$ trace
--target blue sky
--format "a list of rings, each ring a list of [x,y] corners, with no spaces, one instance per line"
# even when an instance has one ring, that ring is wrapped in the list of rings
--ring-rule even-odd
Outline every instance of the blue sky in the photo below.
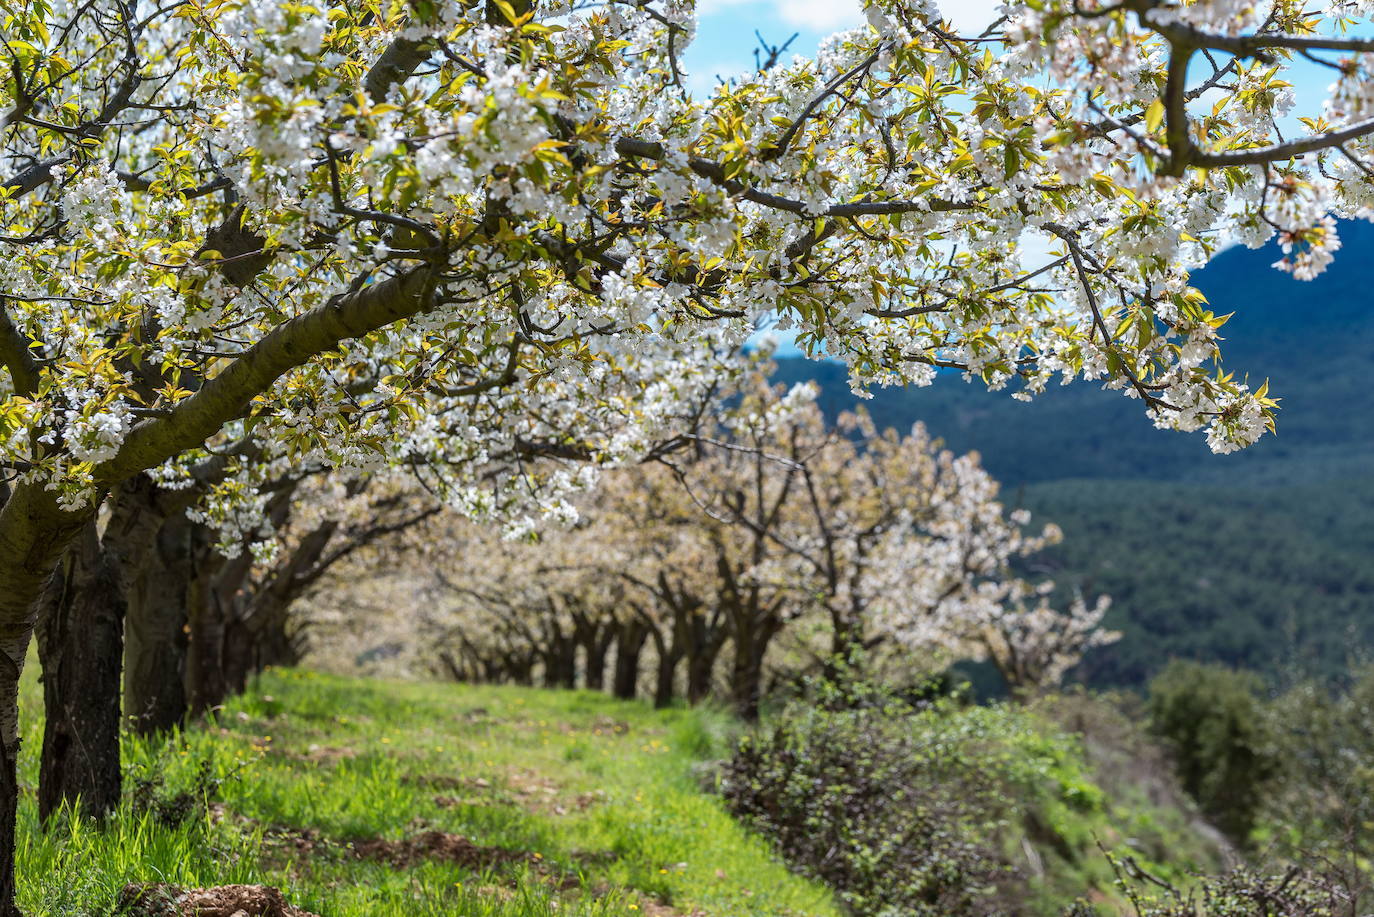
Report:
[[[794,33],[799,34],[788,51],[810,57],[823,37],[840,30],[854,27],[863,22],[860,0],[698,0],[699,23],[697,37],[687,56],[687,66],[692,72],[693,88],[699,90],[712,86],[717,75],[724,77],[747,71],[753,63],[753,51],[757,46],[756,29],[772,44],[780,44]],[[966,0],[946,5],[961,28],[980,29],[993,20],[999,0]]]
[[[810,57],[822,39],[833,32],[857,26],[863,22],[860,0],[698,0],[698,36],[684,57],[693,90],[706,91],[720,78],[747,72],[753,65],[753,51],[758,45],[755,29],[775,45],[798,33],[788,52]],[[1291,72],[1298,104],[1296,114],[1318,114],[1334,72],[1314,64],[1296,64]],[[945,0],[939,5],[960,29],[970,34],[980,30],[995,19],[1000,0]]]

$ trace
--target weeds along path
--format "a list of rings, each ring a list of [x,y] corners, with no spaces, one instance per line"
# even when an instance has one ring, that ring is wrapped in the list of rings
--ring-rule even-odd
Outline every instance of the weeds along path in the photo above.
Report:
[[[230,704],[217,720],[161,743],[125,738],[124,757],[130,788],[118,812],[103,829],[61,818],[43,834],[30,800],[20,813],[21,902],[32,917],[109,914],[129,883],[164,883],[190,889],[235,883],[279,887],[291,905],[323,917],[531,917],[836,915],[830,893],[791,874],[702,787],[710,761],[722,750],[730,722],[702,709],[658,711],[588,693],[353,680],[290,670],[269,672],[255,689]],[[30,728],[21,765],[27,784],[35,783],[42,694],[30,683],[24,694]]]

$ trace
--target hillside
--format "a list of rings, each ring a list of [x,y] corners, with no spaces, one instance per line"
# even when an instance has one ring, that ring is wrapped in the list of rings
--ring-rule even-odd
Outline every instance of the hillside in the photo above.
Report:
[[[951,374],[927,389],[881,390],[866,405],[881,425],[903,428],[920,419],[957,451],[979,450],[987,467],[1005,483],[1007,497],[1064,526],[1067,541],[1051,558],[1060,580],[1110,592],[1118,599],[1110,623],[1126,632],[1128,638],[1090,658],[1084,674],[1097,684],[1138,685],[1173,655],[1222,661],[1275,673],[1295,669],[1322,674],[1337,673],[1374,642],[1374,399],[1366,382],[1374,364],[1374,310],[1370,306],[1366,266],[1374,251],[1374,225],[1343,224],[1343,249],[1330,271],[1312,283],[1300,283],[1270,268],[1277,250],[1225,252],[1194,279],[1219,314],[1236,313],[1223,330],[1229,369],[1258,381],[1266,376],[1282,402],[1278,433],[1240,455],[1212,456],[1200,437],[1155,430],[1135,403],[1084,385],[1055,388],[1029,405],[990,393]],[[856,405],[836,364],[780,360],[779,379],[819,381],[828,412]]]

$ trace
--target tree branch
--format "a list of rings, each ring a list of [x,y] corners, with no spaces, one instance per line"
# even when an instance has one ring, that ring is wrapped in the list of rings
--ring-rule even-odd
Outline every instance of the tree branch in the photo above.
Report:
[[[346,340],[356,338],[432,307],[431,270],[428,264],[332,298],[329,302],[278,326],[164,416],[143,421],[133,428],[116,456],[94,468],[94,479],[103,483],[113,483],[157,465],[181,451],[201,445],[225,423],[241,414],[253,397],[266,391],[281,375]]]

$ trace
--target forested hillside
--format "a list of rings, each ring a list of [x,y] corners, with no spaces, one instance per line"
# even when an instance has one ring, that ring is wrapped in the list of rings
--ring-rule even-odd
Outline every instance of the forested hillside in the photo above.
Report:
[[[1231,370],[1257,383],[1267,376],[1282,401],[1278,435],[1238,455],[1216,456],[1196,437],[1157,431],[1138,412],[1123,410],[1117,395],[1087,387],[1055,388],[1028,405],[996,396],[951,374],[928,389],[878,390],[866,405],[879,425],[905,427],[920,419],[957,451],[979,450],[988,469],[1006,485],[1006,497],[1063,526],[1067,538],[1050,554],[1058,580],[1112,593],[1117,603],[1107,623],[1126,632],[1126,639],[1094,652],[1082,673],[1097,684],[1139,685],[1172,656],[1217,660],[1258,669],[1282,680],[1293,672],[1335,674],[1374,642],[1374,402],[1366,384],[1374,363],[1374,323],[1364,259],[1374,257],[1374,226],[1342,224],[1343,256],[1317,281],[1300,284],[1270,269],[1278,249],[1231,249],[1193,277],[1218,314],[1236,313],[1223,330]],[[830,413],[856,404],[838,364],[782,359],[777,375],[788,382],[813,377],[822,387],[822,403]]]

